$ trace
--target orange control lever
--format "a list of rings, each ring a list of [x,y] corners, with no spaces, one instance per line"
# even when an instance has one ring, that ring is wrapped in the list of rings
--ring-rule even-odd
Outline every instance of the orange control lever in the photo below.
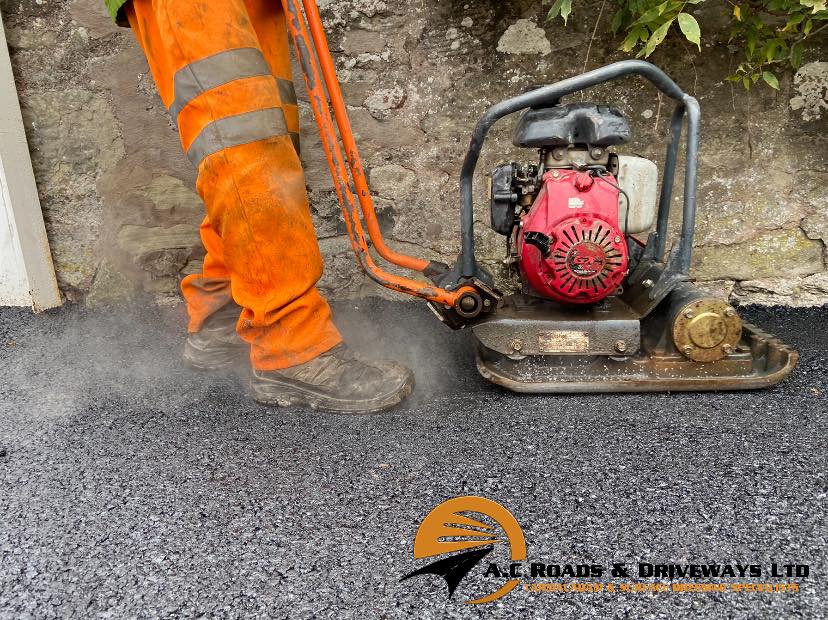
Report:
[[[373,202],[357,145],[354,138],[349,118],[317,4],[315,0],[303,0],[309,28],[316,48],[318,59],[325,82],[349,166],[368,232],[377,252],[388,261],[397,265],[421,272],[428,267],[429,261],[397,253],[385,244],[378,223]]]
[[[348,161],[370,237],[380,255],[395,264],[422,272],[428,267],[429,261],[400,254],[388,248],[382,238],[364,171],[354,138],[316,2],[312,0],[303,0],[307,13],[307,25],[304,19],[299,0],[282,0],[289,28],[304,74],[311,106],[316,120],[349,237],[361,268],[375,281],[387,288],[457,309],[463,297],[477,294],[473,287],[465,286],[455,291],[450,291],[415,280],[390,274],[376,265],[369,251],[341,148],[334,126],[325,89],[327,85],[343,142],[348,154]],[[315,34],[312,39],[308,31],[308,25]],[[320,79],[324,70],[325,85]],[[323,64],[321,70],[317,55]]]

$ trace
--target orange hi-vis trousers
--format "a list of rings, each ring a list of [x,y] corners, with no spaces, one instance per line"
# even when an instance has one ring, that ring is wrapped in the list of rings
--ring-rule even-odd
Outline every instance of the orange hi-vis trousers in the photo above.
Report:
[[[298,109],[291,73],[285,17],[279,0],[134,0],[125,8],[129,22],[145,53],[160,94],[178,128],[183,148],[198,170],[197,189],[208,211],[201,228],[201,238],[207,252],[202,273],[186,277],[181,285],[190,317],[189,332],[197,332],[211,315],[234,300],[243,308],[237,327],[240,337],[251,345],[251,362],[259,370],[278,370],[309,361],[340,343],[342,338],[333,323],[330,308],[315,287],[324,269],[310,214],[302,167],[298,155]]]

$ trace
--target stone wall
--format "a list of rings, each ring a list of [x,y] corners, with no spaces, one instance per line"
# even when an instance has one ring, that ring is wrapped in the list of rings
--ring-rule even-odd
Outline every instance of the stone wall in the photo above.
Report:
[[[199,268],[202,253],[196,232],[203,208],[194,190],[194,172],[183,154],[140,51],[129,31],[113,27],[100,0],[0,0],[60,286],[69,300],[105,305],[146,291],[162,302],[176,300],[178,278]],[[421,0],[414,2],[367,0],[322,0],[352,118],[368,166],[382,225],[392,245],[410,253],[450,262],[458,251],[457,178],[472,126],[488,105],[508,96],[621,58],[614,40],[604,35],[612,14],[606,6],[595,41],[590,39],[601,3],[582,0],[568,27],[544,23],[542,0]],[[796,76],[784,76],[779,94],[760,87],[749,95],[723,80],[734,65],[721,16],[727,5],[710,0],[698,15],[706,41],[701,53],[675,37],[651,58],[701,101],[704,119],[695,277],[741,301],[815,305],[828,301],[826,240],[828,236],[828,44],[813,52]],[[308,107],[303,105],[303,148],[313,212],[327,267],[321,286],[333,298],[385,294],[356,270]],[[631,80],[597,89],[590,98],[619,105],[633,121],[638,134],[628,150],[661,161],[670,108],[648,84]],[[503,239],[486,228],[485,177],[477,179],[478,232],[482,258],[497,270],[504,249]],[[509,141],[512,122],[497,127],[479,168],[484,172],[500,161],[534,156],[514,150]]]

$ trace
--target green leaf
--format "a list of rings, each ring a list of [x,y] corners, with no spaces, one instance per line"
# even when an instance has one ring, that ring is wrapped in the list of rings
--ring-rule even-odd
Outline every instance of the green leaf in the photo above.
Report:
[[[773,40],[768,43],[765,50],[765,61],[770,62],[776,58],[777,52],[780,48],[780,42],[777,40]]]
[[[663,24],[651,34],[643,51],[643,55],[645,58],[650,56],[655,49],[665,38],[674,20],[673,18]]]
[[[745,76],[742,80],[743,85],[746,90],[750,90],[751,84],[750,78],[746,77]]]
[[[620,47],[621,51],[629,52],[633,50],[640,40],[645,42],[647,39],[647,30],[639,26],[631,29],[627,36],[622,43]]]
[[[561,16],[563,19],[565,25],[568,19],[572,12],[572,0],[563,0],[561,11]]]
[[[783,30],[788,31],[792,31],[794,26],[796,26],[802,22],[805,18],[805,14],[796,14],[791,17],[786,24]]]
[[[777,77],[771,72],[767,71],[762,73],[762,79],[772,88],[779,91],[779,82]]]
[[[625,52],[629,52],[633,50],[638,42],[638,38],[637,34],[633,33],[629,33],[625,39],[622,42],[619,48],[620,49]]]
[[[619,10],[615,15],[612,22],[611,27],[612,33],[617,33],[621,28],[623,24],[624,18],[624,10]]]
[[[817,13],[826,10],[826,0],[799,0],[802,6],[810,7],[812,9],[811,13]]]
[[[681,31],[682,31],[688,41],[697,45],[700,51],[701,49],[700,38],[701,36],[700,27],[696,19],[691,15],[687,13],[680,13],[677,17]]]
[[[803,46],[800,42],[792,46],[791,51],[791,64],[794,69],[798,69],[802,66],[803,62]]]
[[[645,12],[635,23],[636,25],[641,24],[648,24],[658,19],[662,15],[663,11],[660,6],[651,9]]]
[[[571,15],[572,9],[572,0],[556,0],[556,1],[551,8],[546,19],[551,20],[560,15],[566,25],[569,16]]]

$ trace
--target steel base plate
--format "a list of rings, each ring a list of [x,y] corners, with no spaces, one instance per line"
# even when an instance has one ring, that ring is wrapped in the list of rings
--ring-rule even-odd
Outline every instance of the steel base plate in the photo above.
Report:
[[[644,350],[627,357],[587,356],[553,356],[533,355],[520,358],[506,356],[489,349],[478,342],[477,367],[482,376],[493,383],[516,392],[527,393],[592,393],[749,390],[770,387],[780,382],[790,375],[798,361],[798,353],[772,336],[746,323],[743,337],[737,350],[725,360],[707,363],[693,362],[679,355],[665,355],[649,354]]]

